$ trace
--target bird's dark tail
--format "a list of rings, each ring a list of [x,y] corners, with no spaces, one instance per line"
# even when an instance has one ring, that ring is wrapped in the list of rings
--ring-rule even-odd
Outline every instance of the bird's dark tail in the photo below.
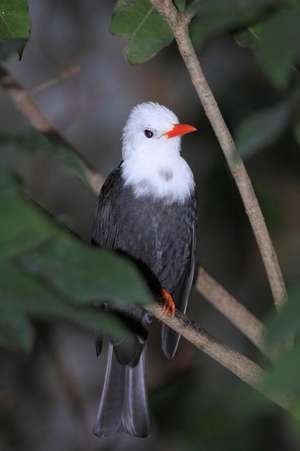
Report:
[[[149,417],[146,388],[145,383],[145,358],[146,346],[144,347],[137,364],[133,367],[128,365],[120,364],[115,354],[113,344],[109,342],[105,379],[96,421],[94,428],[94,433],[99,437],[104,437],[119,432],[125,432],[131,435],[139,437],[146,437],[149,433]]]

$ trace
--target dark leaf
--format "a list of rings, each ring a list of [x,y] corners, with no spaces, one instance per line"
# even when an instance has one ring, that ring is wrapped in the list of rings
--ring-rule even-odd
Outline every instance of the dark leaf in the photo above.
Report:
[[[2,170],[0,166],[0,194],[3,194],[9,192],[15,192],[18,190],[19,186],[16,179],[6,170]]]
[[[115,34],[127,37],[128,39],[127,57],[129,62],[133,64],[145,62],[152,57],[163,48],[171,43],[173,39],[173,35],[168,25],[151,4],[149,0],[118,0],[113,13],[111,24],[111,31]]]
[[[181,12],[183,12],[185,10],[186,6],[186,0],[174,0],[174,3],[177,9]]]
[[[299,147],[300,145],[300,121],[299,121],[295,123],[293,129],[295,138],[298,145]]]
[[[56,159],[60,165],[64,168],[65,172],[70,174],[80,179],[86,186],[90,188],[90,183],[87,174],[87,170],[85,165],[75,153],[70,149],[61,145],[56,145],[51,141],[41,134],[33,131],[26,134],[0,134],[0,143],[11,144],[15,146],[17,154],[16,157],[18,161],[22,157],[26,159],[32,159],[35,153],[44,154],[47,159]]]
[[[0,261],[12,257],[17,256],[30,250],[34,247],[39,245],[46,240],[54,236],[58,233],[58,229],[43,215],[27,202],[21,198],[19,194],[11,191],[1,192],[0,195]]]
[[[257,151],[275,142],[284,131],[289,123],[290,113],[289,102],[285,102],[254,114],[242,122],[236,131],[235,136],[237,148],[242,156],[246,158],[252,155]]]
[[[267,336],[266,336],[268,343],[273,344],[279,344],[287,338],[296,334],[299,334],[300,330],[300,288],[294,288],[289,294],[288,300],[278,313],[273,315],[271,319],[269,320],[267,330]]]
[[[264,70],[275,84],[279,87],[285,87],[291,79],[292,75],[295,71],[294,65],[298,60],[300,53],[300,5],[295,2],[293,7],[280,9],[268,19],[254,26],[239,38],[240,42],[249,46],[254,50],[258,57]]]
[[[268,372],[263,382],[263,386],[267,392],[270,392],[274,394],[282,394],[294,397],[296,394],[299,398],[300,390],[300,378],[298,377],[300,370],[300,343],[297,343],[292,349],[284,354],[272,370]]]
[[[191,37],[195,45],[201,45],[207,39],[227,30],[228,30],[245,25],[257,18],[263,11],[273,3],[272,0],[253,0],[249,1],[239,0],[199,0],[192,3],[189,8],[190,11],[197,14],[196,18],[192,21],[191,28]]]
[[[4,344],[5,338],[7,344],[22,346],[22,348],[28,350],[32,342],[32,333],[29,321],[29,318],[35,318],[47,320],[55,318],[70,321],[80,326],[93,331],[97,334],[104,333],[118,338],[126,333],[124,328],[114,316],[97,308],[81,308],[75,307],[63,301],[59,296],[55,295],[44,286],[41,281],[36,279],[33,275],[24,272],[14,264],[9,262],[0,264],[1,281],[0,288],[0,325],[2,340],[0,337],[0,341]]]
[[[126,259],[111,252],[85,245],[81,242],[70,237],[64,237],[58,239],[39,250],[34,254],[24,258],[23,262],[27,270],[40,275],[57,290],[74,302],[83,305],[105,301],[125,303],[145,303],[151,300],[149,292],[137,271]]]
[[[11,349],[19,349],[26,352],[30,351],[33,343],[34,335],[32,327],[29,320],[23,312],[14,308],[14,305],[11,305],[10,301],[2,298],[0,293],[0,347]]]

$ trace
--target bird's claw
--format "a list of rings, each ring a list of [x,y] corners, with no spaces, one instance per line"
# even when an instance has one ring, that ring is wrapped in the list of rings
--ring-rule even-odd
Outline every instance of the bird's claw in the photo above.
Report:
[[[164,314],[169,316],[174,317],[176,312],[176,307],[172,296],[166,289],[162,288],[161,292],[163,301],[164,303],[163,312]]]

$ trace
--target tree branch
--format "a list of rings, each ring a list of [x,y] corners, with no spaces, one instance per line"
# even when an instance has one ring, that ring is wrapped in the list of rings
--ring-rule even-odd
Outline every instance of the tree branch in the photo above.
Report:
[[[262,388],[261,381],[265,375],[265,371],[261,367],[245,356],[223,344],[211,336],[204,330],[200,328],[196,323],[192,322],[183,314],[177,311],[175,317],[170,317],[163,312],[163,307],[156,303],[144,306],[145,309],[159,320],[181,335],[196,347],[204,352],[243,381],[257,390],[281,407],[287,409],[290,403],[287,398],[276,396],[273,393],[267,392]]]
[[[179,50],[200,100],[226,158],[230,170],[239,190],[243,202],[261,254],[267,274],[276,307],[280,308],[283,304],[286,298],[286,289],[276,253],[273,246],[267,227],[251,182],[243,162],[238,152],[229,130],[223,118],[215,98],[208,84],[197,56],[189,36],[188,28],[191,16],[187,14],[182,14],[178,13],[171,0],[151,0],[152,4],[166,20],[172,30],[178,46]]]
[[[257,347],[260,351],[268,356],[269,352],[264,345],[264,327],[262,323],[229,293],[214,279],[201,267],[199,270],[196,285],[197,290],[220,312]]]

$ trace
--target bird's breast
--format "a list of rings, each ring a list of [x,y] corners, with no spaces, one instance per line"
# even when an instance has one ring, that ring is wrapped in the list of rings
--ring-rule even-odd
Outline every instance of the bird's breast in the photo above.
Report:
[[[175,202],[171,203],[163,199],[155,199],[152,195],[137,197],[132,187],[127,186],[122,190],[122,194],[118,198],[119,207],[115,209],[115,220],[118,224],[118,248],[147,265],[158,278],[161,284],[171,289],[180,276],[190,255],[190,246],[195,217],[195,213],[191,200],[181,203]]]
[[[122,167],[122,175],[125,185],[132,188],[135,196],[138,198],[151,196],[155,199],[163,200],[168,203],[174,203],[172,202],[182,203],[188,199],[192,194],[194,190],[194,180],[192,172],[185,160],[180,157],[173,158],[168,161],[143,161],[133,160],[124,161]]]

